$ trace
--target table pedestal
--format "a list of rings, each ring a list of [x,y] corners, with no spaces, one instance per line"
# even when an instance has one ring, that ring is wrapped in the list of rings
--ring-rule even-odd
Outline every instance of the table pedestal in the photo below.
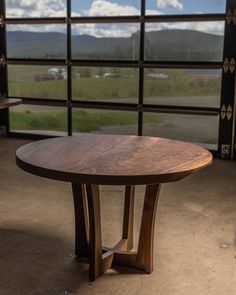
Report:
[[[140,233],[137,253],[132,251],[133,245],[133,231],[134,209],[134,204],[135,186],[126,186],[125,193],[123,224],[123,231],[121,240],[112,248],[103,247],[102,245],[99,187],[98,185],[87,185],[72,183],[73,194],[74,198],[75,218],[75,254],[80,261],[89,263],[89,279],[93,281],[100,275],[105,272],[114,265],[126,266],[149,273],[153,272],[153,252],[154,232],[155,218],[161,185],[147,185],[145,194]]]

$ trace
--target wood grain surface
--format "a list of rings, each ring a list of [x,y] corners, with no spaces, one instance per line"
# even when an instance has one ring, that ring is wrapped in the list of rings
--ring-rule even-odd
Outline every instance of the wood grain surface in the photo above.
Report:
[[[43,177],[75,183],[94,184],[129,185],[165,183],[179,180],[195,171],[212,164],[212,156],[210,152],[196,145],[188,143],[167,139],[138,136],[110,135],[85,134],[78,136],[66,137],[50,139],[34,142],[21,147],[16,151],[16,162],[19,167],[28,172]]]
[[[20,99],[0,99],[0,109],[4,109],[9,107],[14,106],[21,104],[22,100]]]

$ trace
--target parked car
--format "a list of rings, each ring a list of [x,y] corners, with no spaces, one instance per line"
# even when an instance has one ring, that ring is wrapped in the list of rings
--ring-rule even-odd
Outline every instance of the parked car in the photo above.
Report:
[[[48,70],[48,74],[54,77],[54,78],[60,80],[58,79],[62,79],[66,80],[67,78],[67,70],[64,68],[51,68]]]
[[[120,76],[120,73],[108,72],[104,74],[103,77],[104,78],[120,78],[121,74]]]
[[[169,79],[169,76],[165,74],[161,73],[156,73],[152,74],[149,74],[147,75],[148,79],[155,80],[165,80]]]

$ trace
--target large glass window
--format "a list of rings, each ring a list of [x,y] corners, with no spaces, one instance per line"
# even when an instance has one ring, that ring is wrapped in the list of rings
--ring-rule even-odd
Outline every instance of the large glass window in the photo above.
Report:
[[[128,103],[132,102],[137,103],[138,101],[138,70],[131,68],[111,68],[101,67],[97,68],[93,67],[77,67],[73,69],[73,99],[78,100],[103,101]]]
[[[66,25],[55,25],[49,24],[51,25],[7,25],[7,52],[8,58],[30,58],[57,59],[66,58],[67,47],[66,40]]]
[[[137,113],[134,112],[120,111],[100,110],[82,109],[73,109],[73,129],[74,135],[80,133],[93,133],[114,134],[137,135],[137,123],[138,118]]]
[[[225,11],[226,4],[226,0],[212,0],[208,1],[202,0],[187,0],[189,1],[181,0],[146,0],[146,6],[147,8],[146,13],[149,14],[174,14],[172,15],[181,14],[197,14],[220,13],[224,13]]]
[[[154,136],[179,140],[196,143],[213,150],[217,150],[218,136],[218,131],[219,117],[215,116],[202,116],[188,115],[168,114],[164,114],[144,113],[144,130],[143,132],[145,136]]]
[[[215,107],[216,108],[220,106],[221,75],[221,70],[186,69],[145,69],[144,92],[144,100],[145,104],[153,104],[177,106],[211,107]]]
[[[25,98],[24,105],[11,109],[11,131],[49,134],[48,132],[60,133],[66,131],[69,136],[73,133],[88,132],[131,134],[161,136],[204,144],[216,148],[218,137],[220,104],[224,40],[224,33],[226,29],[226,0],[199,1],[171,0],[81,0],[59,0],[21,1],[5,0],[6,4],[7,67],[8,84],[5,91],[11,97]],[[25,105],[32,101],[40,106]]]
[[[44,98],[59,99],[66,99],[67,95],[67,71],[65,67],[55,66],[39,66],[13,65],[9,65],[8,70],[9,95],[16,97]]]
[[[84,0],[72,0],[72,11],[73,11],[72,15],[75,16],[120,16],[135,15],[139,15],[140,13],[140,0],[125,0],[127,1],[119,0]]]
[[[62,136],[67,134],[67,113],[65,108],[53,107],[45,106],[25,105],[22,105],[11,108],[10,117],[10,127],[12,131],[17,132],[22,132],[30,134],[40,134],[56,136]]]
[[[50,17],[58,17],[58,16],[62,17],[66,15],[66,0],[36,0],[24,1],[6,0],[6,16],[10,18],[29,18]]]
[[[138,59],[139,53],[139,38],[138,34],[139,26],[138,24],[77,24],[73,25],[72,48],[72,52],[73,58],[78,59],[105,59],[120,60],[124,59],[128,60],[133,59]]]
[[[197,61],[221,61],[223,56],[223,46],[224,22],[185,22],[181,23],[149,23],[146,25],[145,44],[145,58],[149,60],[168,60]]]

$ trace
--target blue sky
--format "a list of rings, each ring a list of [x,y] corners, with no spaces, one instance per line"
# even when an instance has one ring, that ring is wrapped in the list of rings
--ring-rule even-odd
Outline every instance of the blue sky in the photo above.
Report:
[[[186,14],[197,13],[221,13],[225,11],[225,0],[158,0],[146,0],[146,8],[149,10],[157,10],[163,13],[172,14],[178,14],[182,13]],[[78,12],[83,15],[90,10],[94,0],[72,0],[72,7],[74,11]],[[126,5],[134,7],[138,9],[140,8],[140,0],[107,0],[108,2],[122,6]],[[179,7],[178,2],[180,5]]]

